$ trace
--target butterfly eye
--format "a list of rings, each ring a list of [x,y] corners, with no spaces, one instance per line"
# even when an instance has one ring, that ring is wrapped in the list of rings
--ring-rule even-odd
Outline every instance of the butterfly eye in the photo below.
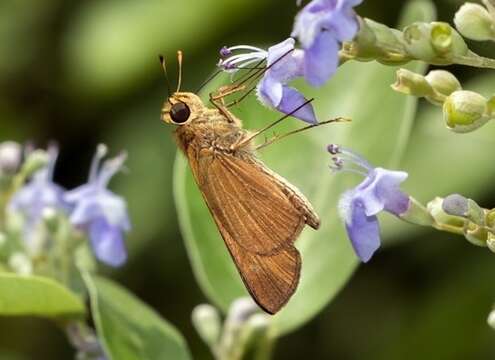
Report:
[[[179,102],[175,104],[171,108],[170,112],[170,116],[174,123],[181,124],[185,123],[189,118],[190,116],[190,111],[189,107],[183,102]]]

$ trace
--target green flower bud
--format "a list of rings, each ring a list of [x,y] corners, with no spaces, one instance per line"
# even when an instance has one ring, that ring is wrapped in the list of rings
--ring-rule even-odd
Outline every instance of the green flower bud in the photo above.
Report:
[[[464,235],[467,240],[474,245],[482,247],[487,247],[488,233],[483,227],[480,227],[472,223],[469,223],[467,227],[465,227]]]
[[[192,322],[195,328],[203,341],[211,347],[215,346],[220,336],[221,330],[221,323],[220,316],[217,310],[212,306],[208,304],[203,304],[195,307],[192,313]]]
[[[244,330],[244,334],[243,335],[245,343],[249,347],[250,344],[254,344],[258,343],[266,337],[270,324],[270,317],[265,314],[258,313],[253,315],[248,321]]]
[[[430,38],[431,32],[431,28],[430,24],[419,22],[410,25],[405,28],[403,32],[404,36],[405,44],[407,52],[412,55],[415,59],[419,59],[428,62],[432,62],[437,56],[431,44]]]
[[[21,173],[24,178],[28,178],[36,172],[44,167],[48,164],[49,158],[47,152],[43,150],[35,150],[29,154],[21,169]]]
[[[485,210],[479,206],[476,202],[471,199],[468,199],[458,194],[453,194],[445,198],[442,205],[443,209],[446,213],[450,215],[463,217],[467,219],[473,223],[480,226],[485,226]]]
[[[433,217],[429,212],[427,208],[426,208],[414,198],[410,197],[409,200],[409,207],[406,212],[400,215],[400,218],[410,223],[422,226],[431,226],[435,223],[435,219]]]
[[[444,212],[450,215],[462,217],[466,217],[469,209],[468,199],[458,194],[453,194],[448,196],[443,200],[442,204],[442,208]]]
[[[458,230],[457,232],[462,234],[462,230],[465,224],[465,220],[462,218],[457,216],[453,216],[446,213],[443,209],[443,198],[438,197],[428,203],[427,206],[428,211],[438,224],[446,225],[450,227],[455,228]]]
[[[376,60],[382,63],[396,65],[406,63],[411,59],[407,55],[404,46],[401,32],[395,29],[390,28],[385,25],[366,18],[359,18],[360,24],[360,29],[355,39],[351,42],[344,43],[343,48],[345,54],[361,61],[367,61]]]
[[[396,74],[397,79],[396,83],[392,85],[392,89],[398,92],[409,95],[420,97],[433,96],[434,94],[433,88],[432,88],[423,75],[417,74],[413,72],[406,69],[399,69]]]
[[[478,41],[495,40],[495,21],[485,7],[478,4],[472,3],[466,3],[460,7],[455,16],[454,22],[458,31],[465,37],[474,40]]]
[[[462,90],[462,86],[458,80],[454,75],[447,71],[443,70],[434,70],[429,72],[426,76],[426,80],[437,93],[447,97],[456,91]]]
[[[260,311],[259,307],[257,305],[251,298],[246,297],[237,299],[231,304],[226,322],[235,326],[243,325],[251,316]]]
[[[431,41],[434,48],[437,53],[449,59],[449,60],[456,56],[464,56],[468,54],[469,50],[464,40],[460,34],[451,27],[448,23],[438,22],[432,23],[431,36]]]
[[[495,231],[495,209],[494,209],[487,211],[485,218],[486,226],[487,226]]]
[[[453,93],[444,101],[443,110],[444,120],[448,128],[459,133],[464,133],[472,131],[484,125],[490,118],[486,116],[487,110],[487,99],[475,92],[461,90]]]
[[[491,251],[495,253],[495,235],[491,233],[488,233],[486,244],[486,245],[489,249]]]
[[[417,22],[405,28],[404,33],[404,37],[406,49],[409,54],[416,59],[438,65],[452,64],[457,56],[466,56],[469,50],[462,37],[447,23],[440,22],[424,23]]]

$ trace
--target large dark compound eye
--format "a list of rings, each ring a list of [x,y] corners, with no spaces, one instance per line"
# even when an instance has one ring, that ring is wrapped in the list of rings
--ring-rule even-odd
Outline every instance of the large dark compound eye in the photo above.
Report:
[[[171,108],[170,112],[170,116],[173,122],[178,124],[182,124],[186,122],[189,118],[190,114],[190,110],[188,106],[184,103],[183,102],[179,102],[175,104]]]

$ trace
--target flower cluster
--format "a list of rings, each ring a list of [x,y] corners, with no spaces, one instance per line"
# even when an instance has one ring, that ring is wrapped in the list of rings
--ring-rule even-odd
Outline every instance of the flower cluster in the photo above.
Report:
[[[33,248],[34,239],[38,234],[37,229],[46,217],[54,213],[59,213],[69,218],[71,224],[88,235],[94,252],[97,258],[108,265],[117,266],[123,264],[127,257],[123,238],[123,233],[130,229],[130,225],[125,201],[107,189],[108,184],[113,175],[122,168],[126,155],[122,154],[113,159],[108,160],[100,164],[107,151],[105,145],[100,145],[92,163],[88,183],[76,189],[68,191],[55,183],[53,178],[55,166],[59,150],[53,145],[48,150],[48,160],[47,165],[36,171],[29,181],[13,195],[8,206],[9,211],[21,214],[24,220],[23,238],[27,249]]]
[[[267,50],[245,45],[229,47],[223,47],[220,52],[222,58],[218,65],[228,72],[235,72],[241,69],[249,69],[249,65],[258,64],[266,60],[266,66],[263,77],[257,87],[258,97],[262,103],[285,114],[289,114],[308,123],[317,123],[313,108],[309,103],[305,105],[306,99],[298,90],[288,85],[295,78],[304,77],[308,83],[314,86],[323,85],[335,72],[339,63],[339,52],[342,42],[352,40],[358,31],[359,24],[353,7],[360,4],[362,0],[313,0],[304,7],[297,16],[291,37],[271,47]],[[296,50],[296,39],[300,42],[301,48]]]

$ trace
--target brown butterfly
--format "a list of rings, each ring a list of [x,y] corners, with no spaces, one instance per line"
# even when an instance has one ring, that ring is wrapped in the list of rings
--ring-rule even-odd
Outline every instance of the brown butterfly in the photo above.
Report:
[[[196,182],[248,291],[261,308],[271,314],[278,312],[287,302],[297,287],[300,275],[301,256],[293,244],[306,224],[317,230],[321,222],[305,197],[289,182],[269,169],[256,157],[253,139],[269,127],[253,133],[242,128],[242,122],[230,112],[222,99],[226,96],[242,88],[237,85],[223,87],[215,94],[210,94],[210,99],[215,108],[208,108],[196,94],[189,92],[180,92],[180,70],[178,90],[165,101],[161,111],[161,120],[167,123],[177,125],[175,136],[179,147],[186,156]],[[181,53],[179,53],[179,67],[181,63]]]

